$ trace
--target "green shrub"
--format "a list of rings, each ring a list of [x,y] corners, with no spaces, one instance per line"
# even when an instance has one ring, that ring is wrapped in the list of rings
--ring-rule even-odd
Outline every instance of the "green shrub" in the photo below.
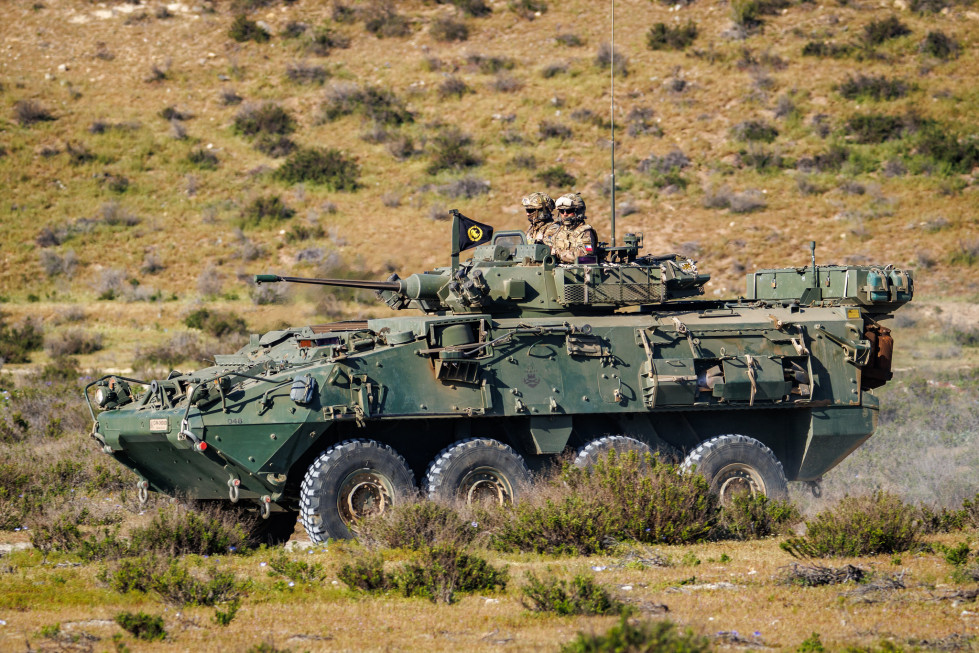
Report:
[[[41,349],[44,343],[43,330],[39,323],[29,319],[25,320],[20,326],[13,327],[6,324],[4,316],[0,312],[0,359],[5,363],[14,364],[30,362],[30,353]]]
[[[439,132],[431,139],[431,161],[425,171],[430,175],[434,175],[443,170],[463,170],[480,165],[483,159],[473,150],[473,141],[471,136],[462,132],[458,128],[452,127]]]
[[[449,2],[470,17],[481,17],[486,16],[492,13],[492,8],[486,4],[485,0],[449,0]]]
[[[308,563],[302,560],[291,560],[281,549],[278,555],[270,560],[268,564],[270,568],[269,575],[272,576],[276,574],[284,576],[297,583],[310,583],[322,581],[326,575],[320,563]]]
[[[360,8],[360,14],[363,18],[365,30],[379,38],[392,37],[404,37],[410,35],[411,27],[409,19],[402,15],[397,13],[393,2],[389,0],[374,0]]]
[[[885,19],[873,20],[864,26],[863,35],[863,42],[871,46],[879,45],[889,40],[911,34],[911,30],[894,15],[892,15]]]
[[[130,612],[121,612],[116,615],[114,619],[118,625],[138,639],[146,641],[161,641],[166,638],[166,634],[163,617],[150,615],[143,612],[134,613]]]
[[[297,146],[289,137],[283,135],[267,134],[260,134],[255,139],[253,143],[253,148],[262,153],[273,158],[279,158],[287,156],[295,151]]]
[[[850,117],[846,123],[847,132],[853,136],[858,143],[865,144],[875,144],[902,138],[905,132],[906,123],[903,117],[884,114],[859,114]]]
[[[789,538],[780,545],[782,549],[797,557],[849,557],[887,553],[897,553],[909,550],[917,541],[920,525],[915,510],[901,501],[897,496],[878,490],[871,495],[860,497],[845,497],[836,506],[818,513],[815,518],[806,522],[806,536]]]
[[[960,49],[959,43],[953,38],[940,31],[930,31],[920,46],[920,51],[925,54],[944,60],[954,59],[958,56]]]
[[[337,149],[315,148],[300,148],[288,158],[276,173],[276,177],[290,183],[300,183],[305,182],[322,185],[333,191],[353,191],[358,188],[359,166],[354,159],[349,158]]]
[[[326,121],[332,121],[346,115],[358,114],[377,124],[395,126],[414,122],[414,114],[406,108],[402,100],[391,90],[367,84],[362,88],[350,83],[334,84],[328,90],[320,109],[321,118]]]
[[[452,603],[457,592],[468,593],[498,588],[505,589],[508,573],[506,568],[496,569],[480,556],[465,551],[453,544],[440,544],[424,549],[416,559],[403,564],[400,569],[391,574],[390,583],[406,597],[415,596],[428,598],[434,602]]]
[[[467,544],[473,540],[478,531],[471,520],[466,520],[452,507],[431,501],[398,504],[381,513],[367,518],[360,523],[358,534],[361,540],[388,548],[398,548],[416,550],[421,550],[433,544]]]
[[[196,167],[203,170],[213,170],[217,168],[219,160],[215,153],[202,148],[196,148],[189,153],[187,157],[187,162]]]
[[[249,585],[248,581],[238,581],[233,572],[220,570],[213,566],[205,570],[195,570],[195,574],[176,560],[172,560],[165,570],[150,577],[150,589],[159,595],[164,602],[177,606],[210,606],[235,600],[240,597]]]
[[[384,591],[390,588],[389,580],[383,569],[383,557],[379,554],[366,554],[342,565],[338,572],[338,578],[351,588],[371,592]]]
[[[20,126],[30,126],[38,122],[54,121],[56,118],[50,111],[34,100],[20,100],[14,104],[14,117]]]
[[[548,188],[554,189],[569,188],[573,188],[577,182],[576,177],[567,171],[562,164],[558,164],[539,172],[534,175],[533,179],[542,183]]]
[[[919,523],[924,534],[945,533],[962,530],[972,524],[966,509],[951,510],[944,507],[938,509],[922,505],[919,509]]]
[[[547,12],[548,6],[544,0],[509,0],[507,4],[508,9],[526,20],[532,20],[539,15]]]
[[[823,41],[808,41],[802,49],[802,56],[812,56],[838,59],[847,57],[854,51],[854,47],[850,44],[843,44],[831,43]]]
[[[321,27],[316,29],[305,46],[306,53],[315,56],[327,56],[333,49],[338,48],[344,49],[350,47],[350,39],[344,35],[327,27]]]
[[[69,356],[89,354],[101,350],[104,344],[101,333],[89,333],[79,328],[70,328],[58,334],[53,334],[45,338],[45,349],[52,358],[60,358]]]
[[[848,76],[847,80],[837,87],[838,92],[845,98],[851,100],[873,100],[877,101],[898,99],[907,95],[911,87],[906,81],[898,79],[889,79],[885,76],[867,76],[860,74],[856,77]]]
[[[631,452],[622,456],[612,454],[588,470],[566,465],[560,474],[538,484],[536,493],[515,505],[495,529],[491,542],[497,549],[585,555],[596,553],[615,540],[632,540],[641,542],[678,544],[704,540],[714,529],[718,515],[716,499],[703,476],[678,474],[677,466],[662,462],[658,457],[644,456]]]
[[[694,42],[699,33],[696,24],[689,20],[685,25],[669,26],[664,23],[655,23],[646,34],[647,47],[652,50],[683,50]]]
[[[801,520],[801,515],[797,507],[788,502],[773,500],[762,494],[752,496],[748,493],[742,493],[734,496],[728,504],[722,507],[718,528],[718,536],[727,539],[747,540],[767,537],[773,535],[787,535],[793,526]]]
[[[469,32],[468,27],[465,23],[446,16],[436,19],[430,26],[429,31],[434,39],[441,42],[466,41],[469,36]]]
[[[243,208],[239,223],[241,227],[256,227],[266,224],[274,224],[291,218],[295,215],[295,211],[284,204],[279,196],[259,197]]]
[[[689,629],[682,633],[677,632],[675,625],[671,621],[641,622],[634,625],[629,621],[628,614],[623,614],[619,623],[603,634],[590,634],[580,633],[575,640],[561,648],[562,653],[708,653],[712,650],[708,638],[696,635]]]
[[[258,43],[263,43],[270,40],[270,34],[262,28],[254,21],[248,19],[246,15],[242,13],[235,16],[228,33],[229,37],[238,42],[254,41]]]
[[[926,124],[915,139],[916,153],[929,158],[937,163],[943,168],[941,172],[948,174],[966,174],[979,164],[979,143],[973,138],[961,138],[953,131],[940,125]]]
[[[731,130],[732,136],[736,139],[742,141],[771,143],[778,137],[778,130],[773,126],[765,122],[757,120],[749,120],[737,124]]]
[[[245,551],[248,547],[248,537],[246,528],[233,512],[222,513],[218,508],[200,512],[177,506],[160,509],[148,525],[134,529],[130,534],[131,546],[134,551],[145,551],[173,557],[186,554],[211,555]]]
[[[184,323],[188,328],[198,329],[215,337],[221,337],[231,334],[248,334],[248,328],[244,319],[233,313],[213,312],[205,308],[201,308],[194,311],[185,318]]]
[[[604,587],[596,583],[589,577],[577,574],[570,582],[553,577],[538,578],[533,573],[527,572],[526,583],[522,588],[524,607],[534,612],[551,612],[560,615],[601,615],[621,612],[625,606],[620,602],[612,598]]]
[[[234,119],[234,131],[239,134],[252,137],[264,134],[272,134],[283,135],[291,133],[295,130],[296,124],[291,114],[280,106],[272,102],[264,102],[260,104],[247,104],[239,110]]]
[[[241,604],[239,597],[227,602],[227,606],[225,610],[215,607],[215,613],[213,616],[213,621],[220,626],[228,626],[233,621],[237,614]]]

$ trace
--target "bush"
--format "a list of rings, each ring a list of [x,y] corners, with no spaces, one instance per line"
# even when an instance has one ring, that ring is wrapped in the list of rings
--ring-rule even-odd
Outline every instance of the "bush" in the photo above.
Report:
[[[453,76],[448,76],[439,86],[438,91],[439,97],[444,99],[453,96],[461,98],[466,94],[474,91],[460,78]]]
[[[481,157],[472,150],[473,142],[471,136],[462,132],[457,128],[453,127],[438,132],[431,140],[432,160],[426,169],[427,174],[433,175],[443,170],[462,170],[480,165],[482,161]]]
[[[513,93],[519,90],[523,87],[523,83],[518,79],[509,73],[501,72],[495,76],[490,85],[494,91],[504,93]]]
[[[845,82],[839,85],[837,89],[844,98],[851,100],[873,100],[877,101],[886,100],[894,100],[906,96],[910,89],[910,85],[902,79],[889,79],[884,76],[866,76],[861,74],[856,77],[849,76]]]
[[[850,117],[846,123],[847,132],[853,136],[858,143],[865,144],[876,144],[899,139],[903,137],[906,125],[905,121],[902,117],[883,114],[858,114]]]
[[[954,59],[958,56],[960,49],[959,43],[953,38],[940,31],[930,31],[920,46],[920,51],[925,54],[944,60]]]
[[[566,47],[579,47],[585,44],[582,38],[573,33],[562,33],[555,36],[555,40],[557,43]]]
[[[54,121],[56,118],[49,110],[39,103],[33,100],[21,100],[15,103],[13,110],[15,120],[22,126],[30,126],[38,122]]]
[[[488,193],[491,187],[490,182],[483,180],[471,175],[468,175],[444,185],[438,186],[437,191],[441,194],[456,199],[460,198],[471,199],[479,195]]]
[[[306,53],[314,56],[327,56],[334,49],[339,48],[344,49],[350,47],[350,39],[344,35],[335,31],[325,27],[321,27],[316,30],[305,45],[305,49]]]
[[[280,550],[279,555],[269,560],[270,576],[277,574],[284,576],[297,583],[308,583],[321,582],[326,576],[321,564],[289,559],[285,552]]]
[[[573,133],[570,127],[560,123],[548,121],[542,121],[538,127],[539,139],[559,139],[564,140],[572,137]]]
[[[823,41],[811,41],[806,43],[802,50],[802,56],[808,56],[823,57],[840,59],[848,56],[855,50],[851,44],[842,44],[830,43]]]
[[[602,43],[599,47],[594,60],[595,65],[603,70],[612,67],[615,75],[624,76],[628,76],[628,58],[616,49],[609,43]]]
[[[638,653],[643,652],[708,653],[712,650],[708,638],[697,636],[689,629],[679,634],[671,621],[641,622],[635,625],[629,622],[628,614],[623,614],[619,623],[602,635],[580,633],[575,640],[561,648],[561,653]]]
[[[877,490],[872,495],[860,497],[845,497],[836,506],[818,513],[815,518],[806,522],[807,531],[805,536],[786,539],[781,545],[782,549],[797,557],[848,557],[889,553],[897,553],[909,550],[917,541],[920,524],[915,510],[901,501],[897,496]]]
[[[74,328],[66,330],[57,336],[53,335],[45,338],[45,349],[54,358],[66,356],[90,354],[102,349],[102,335],[98,333],[90,334],[81,329]]]
[[[272,102],[264,102],[260,104],[250,104],[243,106],[236,115],[234,121],[234,131],[239,134],[252,137],[263,134],[288,134],[293,132],[296,126],[293,117],[282,107]]]
[[[370,592],[385,591],[391,587],[383,568],[383,557],[378,554],[368,554],[359,557],[351,562],[342,564],[338,572],[338,579],[352,588]]]
[[[392,37],[406,37],[412,32],[409,20],[402,15],[397,13],[391,0],[373,0],[359,10],[364,21],[364,26],[367,31],[379,38]]]
[[[699,33],[696,24],[690,20],[684,25],[669,26],[664,23],[655,23],[646,34],[647,47],[652,50],[684,50],[694,42]]]
[[[935,125],[928,125],[920,133],[916,140],[916,153],[929,158],[944,168],[941,172],[948,173],[967,174],[979,164],[979,143],[972,138],[962,139],[950,129]]]
[[[447,544],[463,545],[472,541],[477,533],[477,529],[472,522],[465,520],[454,508],[431,501],[418,501],[420,502],[398,504],[383,512],[363,520],[359,525],[359,536],[362,541],[388,548],[398,548],[416,550],[421,550],[430,545]]]
[[[774,127],[765,122],[756,120],[740,122],[731,129],[732,136],[736,139],[742,141],[771,143],[778,137],[778,130]]]
[[[532,20],[539,15],[547,12],[548,6],[544,0],[509,0],[507,6],[509,10],[515,13],[519,16],[527,20]]]
[[[333,84],[328,90],[320,108],[321,118],[326,121],[332,121],[346,115],[358,114],[375,123],[394,126],[413,122],[414,116],[391,90],[368,85],[361,88],[351,83]]]
[[[287,64],[286,69],[286,76],[290,81],[300,84],[323,84],[328,76],[326,69],[322,66],[307,64],[303,62],[295,62]]]
[[[254,41],[258,43],[263,43],[270,40],[270,34],[258,25],[255,21],[249,20],[245,14],[239,14],[235,16],[228,33],[229,37],[238,42]]]
[[[13,364],[26,363],[30,362],[30,353],[41,349],[44,342],[41,325],[30,319],[24,321],[20,326],[12,327],[6,324],[2,313],[0,313],[0,358],[4,363]]]
[[[298,183],[305,182],[322,185],[333,191],[355,191],[358,187],[359,167],[354,159],[349,158],[337,149],[315,148],[300,148],[288,158],[276,172],[276,177],[290,183]]]
[[[759,191],[753,189],[749,189],[739,193],[734,193],[730,198],[730,203],[729,207],[732,213],[747,213],[762,209],[767,206],[763,194]]]
[[[576,177],[567,171],[562,164],[558,164],[540,172],[534,175],[533,179],[540,182],[549,188],[569,188],[574,187],[577,181]]]
[[[449,0],[449,2],[470,17],[483,17],[492,13],[492,8],[486,4],[485,0]]]
[[[560,473],[539,485],[537,493],[517,504],[497,528],[490,543],[497,549],[586,555],[602,551],[611,541],[627,539],[641,542],[678,544],[704,540],[714,529],[717,519],[716,500],[704,478],[696,475],[680,475],[675,465],[662,462],[658,457],[644,456],[632,452],[621,456],[611,454],[588,471],[566,465]]]
[[[256,227],[266,224],[274,224],[291,218],[295,215],[295,211],[284,204],[279,196],[258,197],[242,209],[240,222],[242,227]]]
[[[611,597],[606,589],[587,576],[577,575],[569,582],[552,576],[539,579],[533,573],[527,572],[526,583],[522,588],[522,603],[525,608],[534,612],[551,612],[562,616],[573,615],[602,615],[621,612],[625,605]]]
[[[173,559],[165,570],[150,577],[149,588],[160,596],[164,602],[176,606],[210,606],[235,600],[241,596],[249,585],[248,581],[239,582],[233,572],[220,570],[213,566],[205,570],[196,570],[192,572]]]
[[[200,512],[181,507],[161,508],[147,526],[136,528],[129,534],[132,551],[151,552],[160,555],[174,557],[186,554],[213,555],[244,551],[249,545],[246,529],[233,512],[222,513],[219,509],[205,510]]]
[[[185,318],[184,323],[189,328],[198,329],[215,337],[220,337],[230,334],[248,334],[248,328],[244,319],[233,313],[212,312],[204,307],[194,311]]]
[[[466,41],[469,36],[468,26],[464,22],[456,20],[450,17],[442,17],[435,20],[430,26],[429,31],[434,39],[441,42]]]
[[[279,158],[287,156],[296,150],[296,145],[288,136],[269,134],[261,134],[255,140],[253,144],[254,149],[264,154],[273,158]]]
[[[483,74],[496,74],[505,70],[511,70],[515,67],[515,63],[510,57],[491,56],[487,57],[479,54],[469,54],[466,58],[466,68],[471,71],[475,70]]]
[[[863,35],[863,40],[867,45],[874,46],[879,45],[889,40],[911,34],[911,30],[894,15],[892,15],[885,19],[873,20],[864,26]]]
[[[474,554],[465,552],[453,544],[440,544],[424,549],[417,559],[404,563],[401,568],[391,575],[391,583],[406,597],[416,596],[428,598],[433,602],[452,603],[457,592],[468,593],[498,588],[502,590],[506,587],[508,574],[507,570],[494,568],[484,559]]]
[[[188,163],[202,170],[213,170],[217,168],[219,160],[215,153],[202,148],[196,148],[189,153],[187,157]]]
[[[155,616],[140,612],[136,613],[126,612],[120,612],[115,617],[115,622],[122,628],[138,639],[146,641],[163,641],[166,637],[166,633],[162,616]]]
[[[792,527],[801,520],[801,513],[792,503],[773,500],[762,494],[752,496],[750,493],[741,493],[733,497],[729,504],[722,507],[718,527],[718,538],[743,540],[763,538],[773,535],[788,535]]]

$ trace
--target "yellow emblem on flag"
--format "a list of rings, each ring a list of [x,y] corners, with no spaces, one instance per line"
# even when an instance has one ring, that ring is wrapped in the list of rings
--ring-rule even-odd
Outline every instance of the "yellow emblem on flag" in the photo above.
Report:
[[[473,241],[479,241],[483,236],[483,231],[480,227],[476,226],[470,226],[467,232],[468,237]]]

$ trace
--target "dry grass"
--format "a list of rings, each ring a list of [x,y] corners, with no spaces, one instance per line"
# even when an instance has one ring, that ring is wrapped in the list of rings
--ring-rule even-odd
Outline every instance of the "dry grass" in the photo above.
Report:
[[[852,560],[880,578],[903,572],[905,588],[852,595],[853,583],[818,587],[785,586],[779,572],[790,560],[773,542],[729,543],[660,549],[676,562],[664,568],[617,567],[615,556],[553,560],[531,556],[489,557],[492,564],[508,564],[513,581],[505,592],[461,596],[454,606],[436,605],[424,599],[405,599],[394,595],[368,596],[349,590],[335,578],[337,567],[355,555],[358,545],[341,543],[287,556],[329,569],[323,582],[296,583],[292,588],[279,576],[269,576],[266,565],[278,554],[270,551],[240,556],[222,556],[206,561],[253,582],[231,627],[225,629],[212,623],[213,608],[183,608],[178,615],[147,594],[119,595],[96,582],[98,565],[55,567],[61,560],[54,554],[46,565],[28,552],[13,554],[2,561],[18,573],[0,575],[0,605],[5,621],[0,648],[22,646],[25,638],[33,639],[43,626],[59,622],[63,631],[88,632],[109,646],[111,636],[120,630],[111,621],[121,609],[163,615],[170,640],[159,644],[140,644],[140,650],[244,650],[265,640],[292,650],[498,650],[501,644],[518,651],[553,650],[572,639],[577,632],[602,632],[616,622],[614,617],[560,617],[530,614],[520,603],[524,573],[553,574],[566,579],[582,573],[611,590],[612,595],[637,609],[637,618],[668,619],[712,639],[719,649],[732,632],[769,647],[791,651],[815,631],[830,651],[847,645],[874,646],[883,637],[908,650],[910,640],[935,640],[969,636],[975,625],[970,606],[934,600],[933,583],[943,583],[948,592],[967,588],[949,581],[949,566],[936,554],[909,556],[900,565],[885,557]]]

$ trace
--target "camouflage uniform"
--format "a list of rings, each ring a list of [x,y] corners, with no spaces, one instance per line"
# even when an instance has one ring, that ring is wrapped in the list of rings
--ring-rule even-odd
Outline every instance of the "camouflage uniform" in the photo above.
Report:
[[[560,226],[553,221],[552,214],[554,207],[554,200],[544,193],[536,192],[522,199],[522,204],[526,210],[530,226],[526,233],[528,243],[542,243],[552,247],[553,238]]]
[[[585,222],[585,203],[579,194],[568,194],[559,198],[556,204],[557,208],[568,215],[563,216],[563,224],[553,236],[552,247],[553,253],[561,263],[577,263],[580,256],[592,256],[597,255],[597,236],[595,230]]]

